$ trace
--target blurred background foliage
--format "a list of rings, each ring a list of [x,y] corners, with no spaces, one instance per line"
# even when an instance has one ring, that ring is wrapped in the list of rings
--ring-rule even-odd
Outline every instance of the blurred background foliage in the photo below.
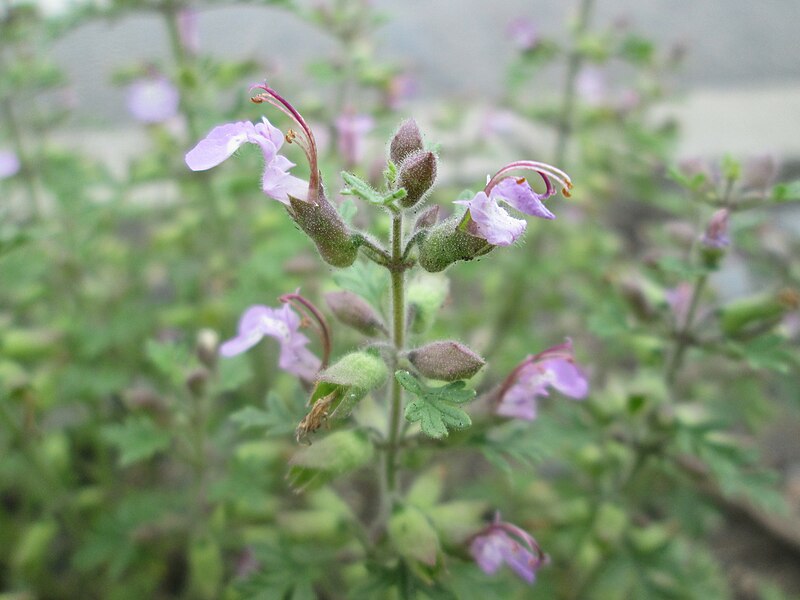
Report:
[[[532,11],[502,31],[486,31],[515,47],[495,104],[473,107],[456,97],[415,98],[414,72],[380,52],[381,27],[391,16],[366,0],[248,2],[252,8],[301,18],[315,35],[334,39],[335,51],[313,59],[302,71],[282,70],[257,58],[221,59],[196,40],[195,13],[229,3],[209,2],[198,8],[172,0],[75,3],[54,18],[33,4],[9,3],[1,10],[0,149],[6,160],[0,191],[0,469],[0,598],[526,598],[790,598],[799,593],[800,511],[797,389],[800,285],[796,166],[764,155],[753,139],[753,156],[710,156],[680,162],[675,151],[681,125],[656,110],[668,100],[685,51],[659,47],[626,23],[602,24],[603,2],[579,1],[565,30],[541,31]],[[428,448],[413,449],[404,456],[410,501],[431,516],[449,560],[438,572],[393,570],[361,554],[358,544],[372,484],[363,469],[298,495],[286,477],[305,397],[292,379],[276,370],[276,348],[264,343],[249,355],[218,361],[215,339],[229,337],[243,308],[300,287],[310,299],[336,287],[355,291],[385,310],[387,288],[367,263],[331,274],[277,204],[263,196],[256,185],[261,159],[251,148],[212,173],[190,173],[182,155],[215,124],[261,116],[248,101],[248,85],[265,79],[300,103],[321,144],[323,176],[344,217],[379,230],[389,227],[353,200],[338,196],[342,168],[376,182],[385,166],[384,141],[409,113],[428,125],[444,170],[431,200],[449,213],[453,199],[511,158],[545,159],[568,171],[577,185],[572,198],[553,200],[556,222],[530,222],[525,243],[450,269],[449,291],[433,333],[458,337],[485,355],[498,378],[525,356],[572,337],[578,360],[590,373],[591,397],[582,404],[555,398],[543,402],[536,422],[473,427],[443,442],[432,466]],[[139,121],[138,132],[110,128],[102,135],[63,127],[78,100],[52,56],[55,43],[89,25],[116,23],[144,14],[158,16],[169,55],[160,63],[128,64],[112,77],[129,101],[142,81],[176,93],[174,112]],[[492,578],[479,572],[463,546],[472,521],[496,509],[535,535],[552,559],[531,589],[505,571]],[[718,208],[730,211],[730,247],[716,253],[698,241]],[[347,150],[342,115],[369,117],[361,151]],[[337,330],[336,346],[341,352],[356,338]],[[490,390],[500,379],[478,377],[477,390]]]

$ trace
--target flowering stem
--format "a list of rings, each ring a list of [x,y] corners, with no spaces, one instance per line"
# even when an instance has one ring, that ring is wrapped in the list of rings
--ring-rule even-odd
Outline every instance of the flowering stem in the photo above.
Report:
[[[583,57],[578,44],[574,43],[573,48],[569,54],[561,107],[557,127],[557,136],[554,154],[554,163],[560,165],[564,163],[569,138],[572,132],[572,126],[575,98],[575,92],[577,77],[583,62]],[[574,35],[575,42],[579,40],[587,30],[594,2],[590,0],[581,0]]]
[[[404,344],[405,322],[404,275],[402,252],[403,223],[402,212],[398,210],[393,214],[391,243],[392,247],[391,258],[392,307],[393,335],[392,340],[396,353],[401,352]],[[397,448],[402,402],[402,389],[398,380],[393,377],[391,391],[385,471],[387,493],[391,496],[396,488],[396,464]]]
[[[699,303],[700,297],[705,287],[707,280],[707,275],[703,274],[698,277],[695,282],[685,320],[678,333],[675,346],[665,371],[665,381],[670,388],[674,383],[678,372],[682,364],[685,353],[689,346],[690,339],[689,335]]]

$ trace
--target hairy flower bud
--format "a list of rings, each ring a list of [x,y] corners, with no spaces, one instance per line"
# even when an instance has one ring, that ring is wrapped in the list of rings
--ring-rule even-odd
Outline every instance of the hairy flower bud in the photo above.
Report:
[[[200,366],[190,371],[185,378],[185,384],[194,397],[199,398],[204,395],[209,376],[209,371],[204,367]]]
[[[399,201],[404,208],[410,208],[418,203],[432,187],[435,181],[437,173],[437,158],[432,152],[420,151],[408,156],[401,165],[398,177],[398,186],[406,189],[407,195]]]
[[[336,318],[341,322],[368,336],[374,336],[380,333],[387,333],[386,327],[376,312],[369,303],[355,293],[348,291],[335,291],[325,294],[326,302]]]
[[[484,239],[473,235],[459,228],[461,216],[456,215],[447,219],[431,229],[426,237],[419,244],[419,265],[428,272],[440,272],[455,262],[461,260],[471,260],[495,248]]]
[[[434,226],[438,222],[440,210],[440,205],[433,205],[422,211],[417,218],[413,229],[414,233],[423,229],[428,229]]]
[[[409,154],[423,149],[423,142],[421,133],[416,122],[413,118],[402,122],[391,141],[389,150],[390,158],[394,163],[399,165]]]
[[[432,566],[436,564],[440,548],[439,538],[437,533],[430,521],[419,509],[413,506],[405,506],[394,512],[389,521],[388,526],[389,539],[397,551],[406,558],[419,561]]]
[[[466,346],[456,341],[436,341],[408,352],[407,356],[412,365],[424,376],[433,379],[443,381],[452,381],[471,378],[485,365],[485,360]]]
[[[343,268],[352,265],[358,255],[358,243],[336,210],[325,197],[324,192],[320,186],[315,202],[307,202],[289,195],[290,208],[289,212],[294,220],[316,245],[321,256],[325,262],[333,266]]]

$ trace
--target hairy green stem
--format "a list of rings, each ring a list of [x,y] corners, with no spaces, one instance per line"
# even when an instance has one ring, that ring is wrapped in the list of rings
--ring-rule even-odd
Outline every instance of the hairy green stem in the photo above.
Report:
[[[583,56],[577,44],[573,44],[573,48],[568,56],[567,69],[562,97],[562,102],[559,114],[557,134],[554,156],[554,165],[563,165],[568,144],[573,128],[573,117],[577,77],[583,62]],[[574,33],[574,40],[578,41],[581,36],[587,31],[593,7],[594,0],[581,0],[578,11],[578,15]]]
[[[403,225],[402,212],[398,211],[393,214],[391,243],[392,247],[392,264],[391,273],[392,295],[392,311],[393,333],[392,340],[396,353],[401,352],[404,344],[405,322],[405,309],[404,286],[405,274],[402,265],[402,247]],[[387,494],[391,496],[397,488],[397,464],[398,443],[402,406],[402,388],[398,380],[393,377],[391,390],[386,455],[385,473]]]

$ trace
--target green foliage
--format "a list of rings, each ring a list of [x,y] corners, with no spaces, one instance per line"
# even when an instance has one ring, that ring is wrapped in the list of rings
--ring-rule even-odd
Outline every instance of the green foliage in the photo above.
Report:
[[[395,376],[402,386],[416,397],[405,408],[405,418],[412,423],[419,422],[423,433],[433,438],[442,438],[448,436],[448,429],[464,429],[470,427],[472,423],[469,415],[458,406],[470,401],[475,397],[475,390],[465,389],[466,381],[456,381],[440,387],[429,387],[406,371],[396,371]]]

